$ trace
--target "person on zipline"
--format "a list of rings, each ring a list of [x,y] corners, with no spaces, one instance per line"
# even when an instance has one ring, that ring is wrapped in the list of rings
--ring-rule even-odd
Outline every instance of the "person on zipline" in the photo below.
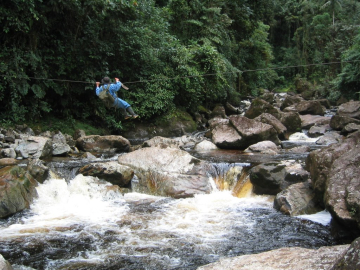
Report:
[[[121,112],[125,119],[134,118],[134,119],[139,117],[132,109],[130,104],[129,104],[125,101],[117,97],[117,96],[116,92],[119,91],[122,85],[118,78],[115,78],[116,83],[112,84],[110,78],[105,76],[102,80],[103,87],[102,85],[100,88],[100,82],[96,82],[96,95],[99,96],[99,94],[103,91],[108,88],[109,92],[113,96],[114,100],[114,105],[113,103],[112,107],[118,108],[122,111]],[[109,83],[111,85],[108,87]]]

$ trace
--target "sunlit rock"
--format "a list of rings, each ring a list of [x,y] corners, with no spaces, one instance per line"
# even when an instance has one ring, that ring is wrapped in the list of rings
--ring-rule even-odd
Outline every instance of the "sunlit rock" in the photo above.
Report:
[[[127,154],[119,156],[118,163],[131,167],[134,171],[138,179],[138,185],[135,189],[135,191],[154,195],[169,196],[177,198],[186,197],[190,197],[196,194],[203,194],[210,193],[211,187],[206,171],[206,163],[193,157],[185,151],[173,148],[162,149],[157,147],[152,147],[148,148],[143,148]]]
[[[50,138],[37,136],[30,136],[24,138],[20,141],[18,146],[15,149],[18,154],[19,155],[24,158],[41,158],[39,159],[45,158],[51,156],[52,152],[52,141]]]
[[[199,270],[256,270],[285,270],[326,269],[333,266],[339,255],[346,251],[349,245],[339,245],[341,246],[322,247],[318,249],[309,249],[296,247],[282,248],[262,253],[249,255],[245,255],[232,258],[227,258],[221,259],[217,262],[197,268]]]
[[[114,162],[98,163],[94,163],[86,165],[79,169],[78,173],[87,176],[93,176],[119,186],[122,187],[127,187],[134,175],[134,171],[130,168],[126,166],[122,165],[117,162],[113,161]]]

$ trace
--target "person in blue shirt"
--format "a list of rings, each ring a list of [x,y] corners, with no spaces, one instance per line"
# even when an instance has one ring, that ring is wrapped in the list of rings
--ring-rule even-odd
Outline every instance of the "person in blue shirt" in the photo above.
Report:
[[[115,100],[113,106],[113,107],[118,108],[120,109],[125,119],[134,118],[134,119],[139,117],[132,109],[130,104],[123,100],[119,98],[118,97],[116,93],[120,90],[122,84],[118,78],[115,78],[116,83],[111,83],[111,81],[109,77],[103,77],[102,82],[103,86],[100,87],[100,82],[96,82],[96,95],[99,96],[100,92],[101,92],[106,89],[110,83],[109,91],[110,93],[114,98]]]

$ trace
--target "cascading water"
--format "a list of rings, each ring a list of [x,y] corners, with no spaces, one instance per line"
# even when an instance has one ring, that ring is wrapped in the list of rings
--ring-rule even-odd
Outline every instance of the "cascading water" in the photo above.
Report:
[[[195,269],[202,265],[216,261],[220,258],[261,252],[282,247],[297,246],[313,248],[336,244],[330,233],[329,226],[302,219],[292,218],[279,213],[273,209],[271,200],[265,196],[254,196],[243,198],[233,197],[230,191],[216,191],[211,194],[194,196],[194,198],[176,199],[133,193],[122,195],[110,184],[91,177],[79,175],[70,181],[62,179],[52,179],[37,187],[39,196],[29,209],[6,220],[0,221],[0,253],[13,264],[15,269],[168,269]]]

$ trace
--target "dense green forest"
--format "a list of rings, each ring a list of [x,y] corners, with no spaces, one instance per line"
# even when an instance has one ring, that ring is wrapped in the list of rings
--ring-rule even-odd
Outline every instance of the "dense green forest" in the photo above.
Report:
[[[129,91],[122,90],[119,96],[129,102],[145,121],[166,114],[177,108],[193,112],[201,106],[211,109],[214,104],[229,102],[236,107],[243,98],[260,95],[263,89],[274,91],[293,91],[295,80],[307,82],[315,88],[318,95],[334,102],[341,96],[351,99],[358,99],[360,82],[360,4],[358,0],[236,0],[32,0],[5,0],[0,2],[0,79],[0,124],[34,121],[50,115],[70,122],[78,119],[104,125],[113,130],[119,129],[120,112],[107,109],[95,95],[95,81],[100,81],[103,76],[117,77],[129,87]]]

